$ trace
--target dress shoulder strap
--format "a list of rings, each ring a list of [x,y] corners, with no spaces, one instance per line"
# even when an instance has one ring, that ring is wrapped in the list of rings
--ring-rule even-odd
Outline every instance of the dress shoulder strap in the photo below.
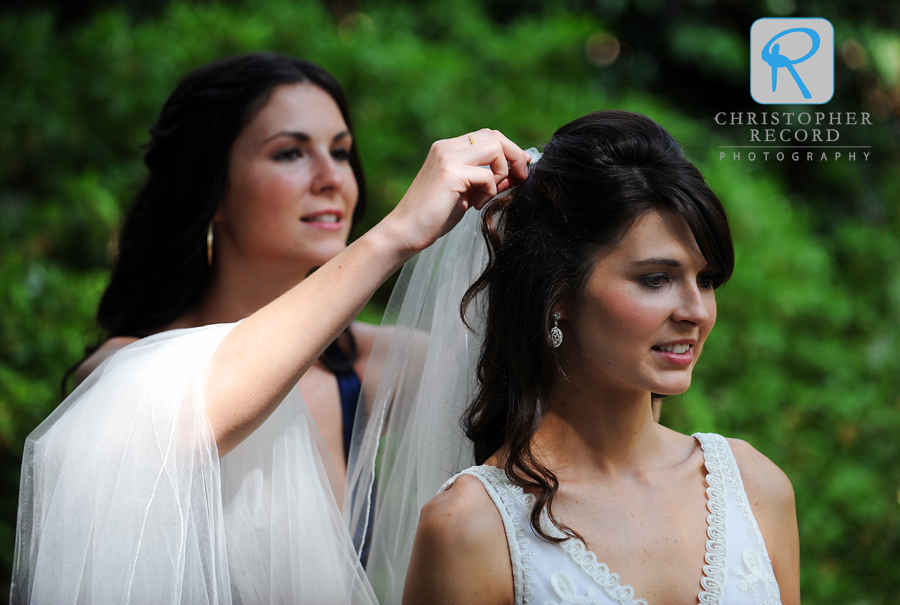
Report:
[[[717,577],[724,582],[719,592],[725,587],[724,578],[734,572],[738,577],[740,590],[763,590],[768,595],[774,597],[773,602],[778,602],[778,589],[765,543],[747,496],[738,465],[727,439],[721,435],[709,433],[697,433],[693,436],[699,441],[704,452],[710,504],[710,539],[721,544],[721,555],[711,566],[714,573],[709,577]],[[762,587],[755,587],[756,582]]]
[[[707,433],[698,433],[694,435],[700,442],[706,458],[708,471],[712,474],[713,470],[708,467],[713,460],[722,476],[724,486],[729,490],[742,517],[749,526],[766,560],[770,560],[765,544],[749,502],[736,459],[726,438],[719,434]]]
[[[534,569],[532,561],[533,554],[527,532],[530,520],[530,514],[536,499],[532,494],[525,493],[520,486],[510,483],[504,470],[488,465],[470,467],[462,471],[447,481],[440,490],[442,492],[450,488],[460,475],[470,475],[479,479],[501,516],[509,549],[513,572],[514,592],[516,605],[529,602],[532,594]]]
[[[349,457],[349,452],[352,439],[353,427],[357,412],[358,402],[361,392],[361,381],[353,366],[349,356],[341,348],[336,339],[326,349],[322,356],[329,358],[333,365],[343,369],[337,370],[332,369],[338,383],[341,405],[343,429],[343,441],[345,457]]]

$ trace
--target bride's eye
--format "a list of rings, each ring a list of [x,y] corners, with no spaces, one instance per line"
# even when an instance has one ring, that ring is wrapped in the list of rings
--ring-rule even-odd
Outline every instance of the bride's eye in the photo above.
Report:
[[[662,273],[655,274],[647,275],[640,278],[641,283],[646,287],[652,289],[659,289],[671,281],[669,275]]]
[[[697,279],[698,285],[706,289],[712,290],[720,286],[723,281],[722,276],[717,272],[705,272],[707,273],[700,274]]]

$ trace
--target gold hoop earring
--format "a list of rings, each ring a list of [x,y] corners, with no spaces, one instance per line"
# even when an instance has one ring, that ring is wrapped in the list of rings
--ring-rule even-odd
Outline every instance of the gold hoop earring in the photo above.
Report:
[[[213,245],[214,241],[213,228],[213,224],[211,220],[208,227],[206,239],[207,249],[207,262],[209,267],[212,267],[213,259]]]

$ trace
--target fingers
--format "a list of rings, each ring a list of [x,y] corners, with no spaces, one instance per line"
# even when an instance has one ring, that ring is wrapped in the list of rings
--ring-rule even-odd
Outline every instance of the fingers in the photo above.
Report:
[[[470,149],[467,159],[471,162],[485,167],[489,166],[495,177],[495,182],[499,184],[510,178],[521,181],[528,177],[527,165],[531,158],[517,145],[500,132],[486,128],[457,138],[463,146],[468,145]]]
[[[528,175],[528,163],[531,159],[530,155],[528,154],[499,131],[490,131],[501,145],[503,155],[507,162],[506,174],[510,174],[517,180],[525,180]]]
[[[477,209],[479,209],[499,192],[497,183],[492,172],[487,170],[480,166],[469,166],[461,172],[461,176],[466,179],[469,185],[467,189],[460,197],[465,207],[471,206]]]
[[[403,234],[397,241],[403,250],[420,251],[453,228],[470,207],[480,209],[501,191],[526,178],[529,156],[500,132],[487,128],[451,139],[437,141],[433,144],[423,165],[410,187],[393,211],[383,221],[391,224],[390,228],[394,233]]]

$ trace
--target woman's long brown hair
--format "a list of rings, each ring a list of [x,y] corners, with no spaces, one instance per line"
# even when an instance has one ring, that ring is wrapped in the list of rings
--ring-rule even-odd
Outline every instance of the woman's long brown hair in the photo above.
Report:
[[[477,366],[478,389],[461,422],[474,447],[477,465],[502,449],[506,456],[505,471],[514,484],[539,491],[530,522],[537,535],[549,541],[563,541],[548,534],[539,522],[545,507],[553,524],[566,536],[581,536],[554,518],[551,505],[560,485],[556,476],[532,451],[533,439],[542,421],[547,397],[564,376],[557,350],[551,346],[548,336],[553,308],[559,301],[578,301],[602,251],[619,242],[640,217],[652,211],[671,212],[685,218],[703,255],[716,272],[715,286],[726,283],[734,268],[734,251],[727,219],[723,206],[698,170],[685,156],[677,143],[662,127],[643,115],[621,111],[601,111],[584,116],[560,128],[544,149],[544,154],[523,184],[485,210],[481,227],[489,250],[488,266],[462,299],[461,312],[464,322],[470,311],[485,313],[484,341]]]

